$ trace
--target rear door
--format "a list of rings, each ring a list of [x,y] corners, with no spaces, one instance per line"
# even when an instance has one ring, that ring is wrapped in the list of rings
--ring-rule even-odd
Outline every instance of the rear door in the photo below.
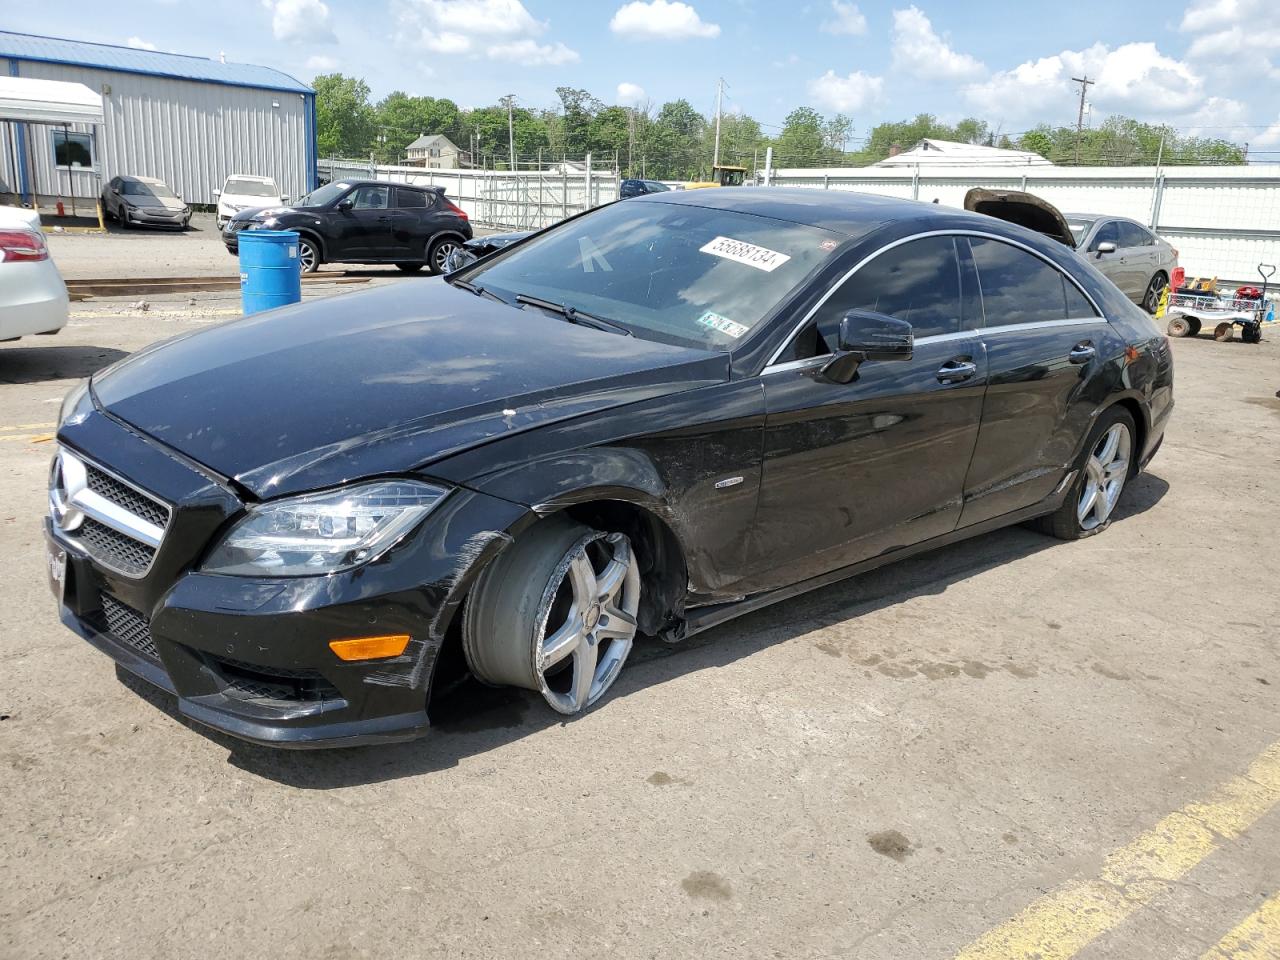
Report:
[[[428,223],[436,197],[435,193],[407,187],[397,187],[395,193],[395,204],[392,213],[391,232],[388,255],[396,259],[426,261],[426,240],[429,232]]]
[[[1053,493],[1071,468],[1078,441],[1087,428],[1095,401],[1085,387],[1107,357],[1115,354],[1118,338],[1081,290],[1062,270],[1030,249],[1013,243],[988,238],[970,237],[970,254],[962,253],[962,265],[976,273],[982,302],[981,336],[986,352],[989,377],[977,443],[965,482],[965,503],[960,525],[967,526],[1036,504]]]
[[[1147,285],[1159,266],[1159,253],[1154,236],[1139,224],[1127,221],[1119,221],[1120,243],[1121,251],[1124,255],[1125,267],[1129,275],[1132,292],[1131,298],[1139,303],[1145,294]]]
[[[841,282],[787,348],[762,374],[767,404],[763,476],[757,516],[751,592],[801,580],[953,531],[961,514],[963,483],[978,433],[987,366],[978,334],[965,332],[965,310],[978,310],[977,289],[963,289],[953,237],[926,237],[886,248]],[[853,383],[828,382],[819,372],[834,347],[841,316],[852,310],[871,310],[911,322],[916,340],[912,359],[863,363]]]

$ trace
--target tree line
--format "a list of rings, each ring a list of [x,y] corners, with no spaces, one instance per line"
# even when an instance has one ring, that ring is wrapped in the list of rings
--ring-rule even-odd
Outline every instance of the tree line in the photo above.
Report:
[[[720,123],[720,163],[762,167],[766,149],[772,146],[774,167],[857,166],[872,164],[928,138],[1031,151],[1057,164],[1136,165],[1192,163],[1239,164],[1246,162],[1246,149],[1227,140],[1180,134],[1175,128],[1116,116],[1078,134],[1074,127],[1044,125],[1009,135],[974,117],[950,125],[927,113],[908,120],[876,124],[861,140],[855,140],[853,119],[843,114],[826,117],[809,106],[792,109],[775,135],[766,134],[759,122],[743,113],[725,114]],[[714,144],[714,118],[704,116],[685,99],[632,106],[609,105],[580,88],[558,87],[558,108],[536,110],[517,105],[511,109],[511,130],[519,167],[532,167],[566,158],[579,160],[590,152],[598,166],[617,164],[623,175],[668,180],[695,180],[710,177]],[[335,73],[315,77],[317,134],[320,155],[402,163],[408,145],[422,134],[443,134],[479,165],[498,170],[510,167],[507,106],[497,105],[465,110],[451,100],[395,91],[375,103],[364,80]]]

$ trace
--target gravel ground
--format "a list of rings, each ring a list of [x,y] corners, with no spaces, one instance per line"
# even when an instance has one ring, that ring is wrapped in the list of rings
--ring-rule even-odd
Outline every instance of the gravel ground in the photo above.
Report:
[[[642,645],[607,702],[567,723],[526,696],[496,692],[445,718],[425,741],[390,748],[295,754],[250,747],[183,724],[165,696],[116,675],[108,661],[56,622],[39,529],[56,404],[75,379],[149,342],[219,318],[200,302],[163,316],[85,305],[62,335],[0,345],[0,742],[5,817],[0,878],[0,957],[65,957],[479,957],[935,958],[1012,956],[1196,959],[1276,892],[1280,866],[1280,667],[1277,662],[1276,541],[1280,518],[1280,345],[1174,341],[1179,408],[1153,469],[1131,485],[1114,526],[1102,536],[1070,545],[1012,528],[884,569],[714,629],[683,649]],[[1218,805],[1193,807],[1227,783]]]

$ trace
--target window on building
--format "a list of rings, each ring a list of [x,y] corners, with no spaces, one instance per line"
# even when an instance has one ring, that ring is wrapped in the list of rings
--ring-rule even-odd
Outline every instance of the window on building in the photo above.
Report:
[[[93,137],[91,133],[83,133],[60,130],[52,131],[55,165],[61,168],[94,168],[93,147]]]

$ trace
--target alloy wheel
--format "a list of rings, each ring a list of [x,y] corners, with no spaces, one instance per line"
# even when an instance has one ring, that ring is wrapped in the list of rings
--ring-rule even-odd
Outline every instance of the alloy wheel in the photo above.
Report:
[[[594,534],[579,542],[557,567],[544,598],[545,613],[534,641],[532,666],[543,697],[552,708],[563,714],[574,714],[598,700],[615,681],[632,648],[636,632],[640,590],[639,568],[628,538],[620,533]]]
[[[432,266],[436,273],[443,273],[448,271],[448,262],[451,255],[459,248],[458,244],[452,241],[445,240],[436,244],[432,256]]]
[[[1160,297],[1164,284],[1160,276],[1154,276],[1150,282],[1145,295],[1143,304],[1148,313],[1154,314],[1158,308]]]
[[[1084,484],[1077,507],[1077,517],[1082,530],[1092,530],[1107,523],[1121,494],[1129,472],[1132,441],[1127,423],[1116,422],[1102,434],[1090,455],[1084,469]]]
[[[318,253],[315,247],[311,244],[307,242],[300,243],[299,256],[303,272],[313,272],[318,266]]]

